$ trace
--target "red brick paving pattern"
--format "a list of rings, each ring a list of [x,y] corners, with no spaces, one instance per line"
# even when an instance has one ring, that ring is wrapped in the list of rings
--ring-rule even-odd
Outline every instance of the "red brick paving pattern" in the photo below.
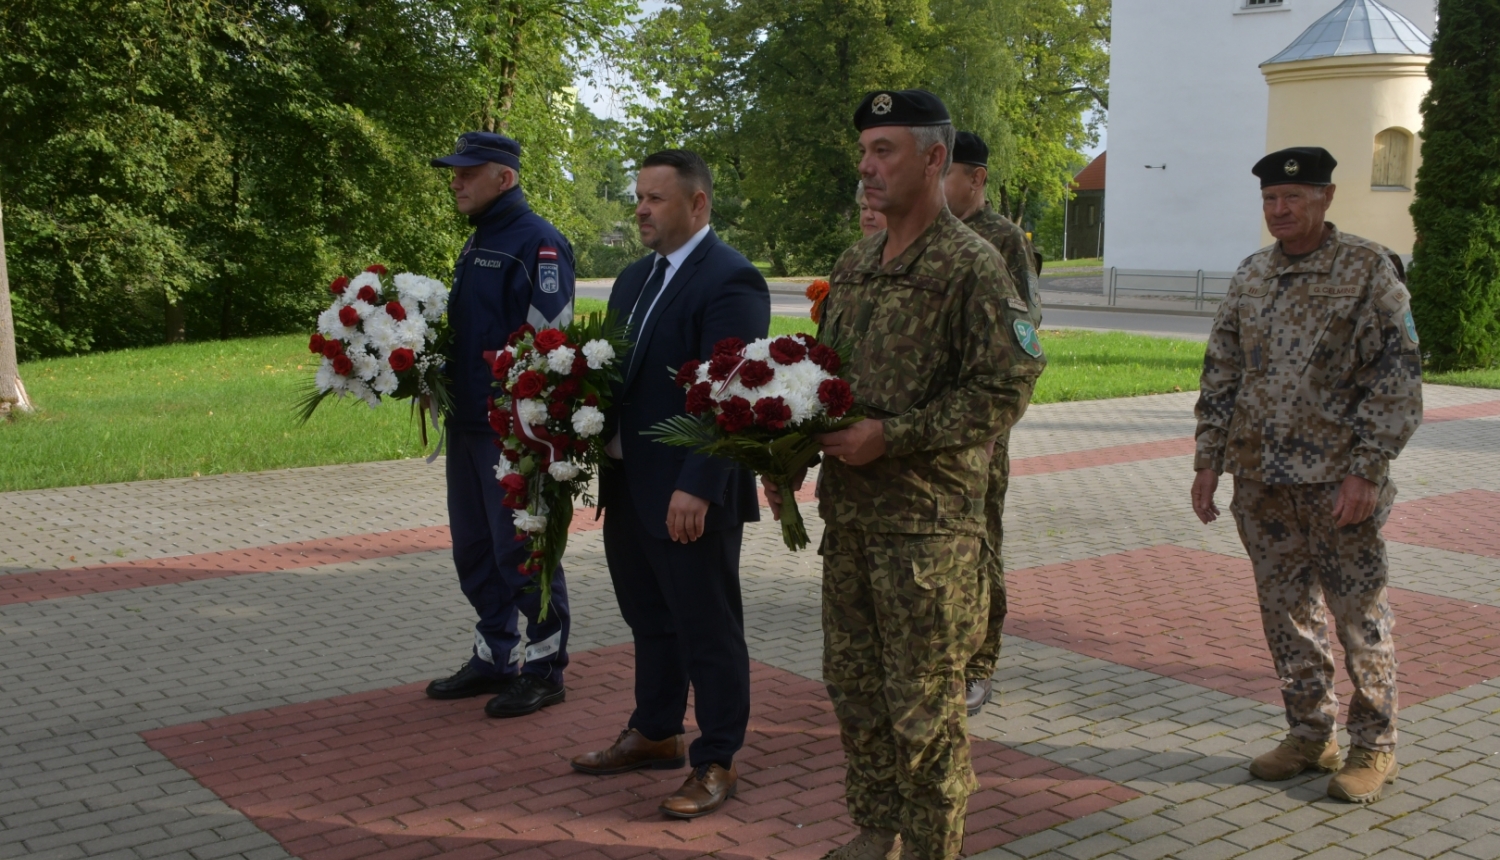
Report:
[[[633,669],[629,645],[572,655],[568,701],[529,718],[497,722],[481,715],[481,699],[442,703],[426,699],[419,683],[148,732],[144,739],[303,859],[418,858],[440,853],[466,858],[655,857],[683,860],[713,854],[718,858],[816,858],[853,833],[842,798],[843,755],[830,705],[821,683],[760,664],[752,664],[752,718],[745,748],[739,756],[740,791],[721,812],[693,821],[667,821],[655,809],[686,777],[688,771],[642,771],[614,777],[590,777],[570,771],[568,757],[612,742],[630,712]],[[1132,790],[987,741],[974,742],[974,762],[983,789],[971,799],[966,852],[974,853],[1137,797]]]
[[[1005,630],[1011,634],[1234,695],[1280,705],[1281,699],[1262,631],[1249,561],[1165,544],[1151,548],[1006,573],[1011,609]],[[1391,588],[1390,597],[1394,612],[1401,702],[1409,704],[1500,677],[1500,608]],[[1339,681],[1341,696],[1349,694],[1347,679]]]
[[[1500,559],[1500,493],[1475,489],[1400,503],[1394,506],[1390,517],[1382,532],[1387,540]]]

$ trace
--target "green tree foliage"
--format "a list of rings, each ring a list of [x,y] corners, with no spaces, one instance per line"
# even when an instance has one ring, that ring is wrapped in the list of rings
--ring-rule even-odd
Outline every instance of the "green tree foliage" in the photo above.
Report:
[[[1439,371],[1494,366],[1500,359],[1500,0],[1439,0],[1439,25],[1428,70],[1432,85],[1423,103],[1423,162],[1417,173],[1416,196],[1411,211],[1418,235],[1411,274],[1412,306],[1429,367]]]
[[[599,143],[572,134],[576,108],[568,88],[593,54],[612,47],[634,5],[626,0],[302,0],[132,0],[9,0],[0,6],[0,172],[10,218],[10,261],[20,352],[33,356],[189,338],[226,337],[303,328],[327,298],[321,287],[334,275],[375,262],[443,277],[468,228],[452,207],[443,173],[426,165],[465,129],[500,127],[524,144],[523,183],[537,208],[582,247],[593,245],[600,231],[576,195],[572,175],[592,172]]]

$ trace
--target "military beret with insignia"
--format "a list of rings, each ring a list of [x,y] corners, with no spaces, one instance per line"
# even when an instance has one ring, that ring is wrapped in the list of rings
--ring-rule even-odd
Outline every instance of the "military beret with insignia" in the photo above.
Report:
[[[968,164],[987,167],[988,148],[985,142],[975,133],[967,131],[960,131],[956,133],[952,159],[954,163]]]
[[[1252,173],[1261,179],[1261,188],[1289,184],[1324,186],[1332,184],[1332,173],[1337,163],[1331,153],[1320,147],[1292,147],[1268,154],[1258,161],[1252,169]]]
[[[502,164],[520,171],[520,144],[513,139],[499,134],[478,131],[465,133],[458,138],[450,155],[431,159],[430,164],[434,167],[468,167],[490,162]]]
[[[935,95],[924,90],[881,90],[867,93],[854,114],[854,126],[861,131],[870,128],[886,126],[932,126],[950,124],[951,118],[943,102]]]

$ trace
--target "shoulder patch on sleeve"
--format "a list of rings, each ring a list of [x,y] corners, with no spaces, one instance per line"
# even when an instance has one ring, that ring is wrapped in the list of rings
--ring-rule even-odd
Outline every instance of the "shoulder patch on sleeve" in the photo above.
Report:
[[[1020,347],[1029,355],[1034,358],[1041,357],[1042,349],[1036,329],[1028,320],[1018,319],[1013,322],[1013,329]]]
[[[1028,307],[1025,301],[1016,297],[1008,297],[1007,303],[1011,309],[1021,313],[1028,313]]]
[[[538,260],[543,261],[556,261],[558,258],[558,248],[547,246],[542,246],[538,249],[537,256]]]
[[[1397,287],[1386,291],[1379,297],[1378,304],[1392,314],[1398,314],[1409,303],[1410,293],[1403,287]]]
[[[558,262],[539,262],[537,268],[538,275],[537,287],[542,293],[555,294],[560,290],[560,275]]]

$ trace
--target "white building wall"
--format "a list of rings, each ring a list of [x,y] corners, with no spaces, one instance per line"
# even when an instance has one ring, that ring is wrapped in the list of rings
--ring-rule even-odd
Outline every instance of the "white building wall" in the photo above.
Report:
[[[1320,17],[1335,7],[1339,0],[1283,0],[1279,7],[1246,9],[1243,0],[1113,0],[1112,21],[1105,265],[1123,269],[1232,271],[1240,261],[1262,245],[1258,183],[1249,171],[1266,150],[1268,89],[1258,65],[1278,53]],[[1383,0],[1430,35],[1436,22],[1434,0]],[[1144,167],[1166,164],[1165,170]]]

